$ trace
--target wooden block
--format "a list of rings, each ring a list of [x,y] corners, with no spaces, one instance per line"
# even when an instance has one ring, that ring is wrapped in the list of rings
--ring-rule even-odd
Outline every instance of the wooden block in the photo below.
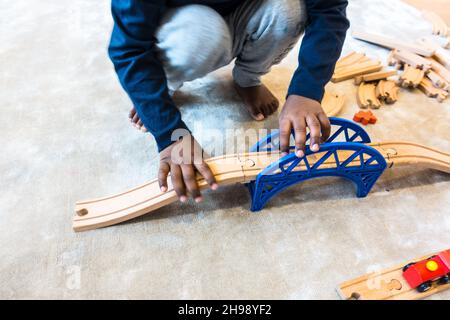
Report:
[[[448,96],[450,94],[446,91],[442,89],[438,88],[436,88],[428,78],[423,78],[420,83],[419,85],[419,89],[425,93],[428,97],[436,98],[439,102],[443,102]]]
[[[386,79],[391,76],[397,75],[397,71],[395,70],[383,70],[381,71],[372,73],[359,76],[355,77],[355,84],[358,85],[362,83],[363,82],[368,82]]]
[[[406,280],[403,276],[403,267],[410,262],[423,260],[433,255],[433,253],[425,256],[413,259],[397,266],[368,274],[340,284],[337,290],[340,297],[347,300],[413,300],[422,299],[436,293],[446,290],[450,288],[450,284],[440,285],[434,281],[431,289],[425,292],[421,293],[415,289],[411,288]]]
[[[418,44],[404,42],[397,39],[390,38],[374,34],[363,32],[358,31],[354,31],[352,35],[354,38],[368,42],[374,44],[387,48],[392,49],[403,49],[423,56],[430,57],[434,54],[434,50],[423,46]]]
[[[371,124],[375,124],[377,121],[377,119],[374,114],[370,111],[360,111],[356,113],[353,118],[353,121],[362,123],[362,124],[366,125]]]

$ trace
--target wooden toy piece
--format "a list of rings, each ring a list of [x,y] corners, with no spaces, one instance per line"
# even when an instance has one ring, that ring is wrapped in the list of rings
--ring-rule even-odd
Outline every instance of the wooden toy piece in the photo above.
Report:
[[[361,75],[375,72],[380,71],[383,67],[379,60],[373,60],[369,59],[369,60],[349,66],[344,66],[336,70],[332,77],[331,81],[335,83],[354,78],[355,77]]]
[[[400,50],[396,49],[392,51],[394,52],[392,57],[398,61],[400,61],[413,67],[419,69],[427,71],[427,70],[431,69],[431,63],[427,60],[420,56],[414,53],[404,50]]]
[[[323,99],[322,100],[322,105],[323,109],[327,115],[328,116],[330,117],[338,115],[342,109],[345,103],[345,95],[341,94],[333,94],[327,91],[326,91]]]
[[[145,214],[173,202],[178,199],[168,178],[168,192],[162,192],[159,187],[157,179],[153,180],[146,184],[118,194],[103,198],[78,202],[75,207],[76,214],[73,219],[73,227],[75,231],[83,231],[113,225]],[[224,185],[236,183],[244,183],[253,181],[260,172],[280,158],[280,152],[269,152],[260,152],[221,156],[206,160],[216,178],[219,185]],[[450,173],[450,154],[417,144],[405,142],[386,142],[368,144],[378,151],[385,158],[389,168],[410,164],[422,166]],[[336,168],[336,163],[332,157],[321,164],[321,168]],[[319,151],[308,158],[311,166],[325,153]],[[338,154],[339,159],[349,159],[349,151],[341,150]],[[197,179],[200,189],[205,189],[208,185],[199,175]],[[295,170],[307,170],[304,163],[297,166]],[[359,163],[358,159],[350,161],[349,165]]]
[[[340,284],[337,290],[339,295],[343,299],[350,300],[354,299],[363,300],[414,300],[421,299],[450,288],[450,284],[444,284],[432,283],[431,288],[425,292],[419,292],[408,284],[408,282],[403,276],[403,269],[406,264],[402,264],[395,267],[386,269],[376,272],[374,272]],[[417,260],[422,260],[427,258],[432,255],[430,255],[416,259]]]
[[[354,38],[374,44],[387,48],[392,49],[403,49],[418,54],[422,56],[430,57],[434,54],[434,50],[419,44],[405,42],[395,39],[382,36],[364,32],[354,31],[352,35]]]
[[[450,55],[447,50],[441,47],[439,43],[437,43],[430,39],[426,38],[420,38],[417,42],[421,44],[425,45],[429,47],[433,47],[435,51],[433,56],[431,57],[433,58],[448,70],[450,70]],[[430,64],[432,63],[428,61]]]
[[[434,12],[428,11],[423,11],[423,15],[428,21],[432,23],[433,27],[433,34],[442,36],[443,37],[447,37],[449,28],[446,23],[439,15]]]
[[[443,102],[448,96],[450,94],[446,91],[442,89],[438,88],[435,87],[431,81],[427,78],[423,78],[420,83],[419,85],[419,89],[425,93],[428,97],[436,98],[439,102]]]
[[[355,81],[354,79],[356,85],[360,85],[363,82],[368,82],[386,79],[391,76],[397,75],[397,71],[395,70],[383,70],[381,71],[372,73],[355,77]]]
[[[431,63],[432,69],[432,70],[444,79],[445,79],[446,82],[450,83],[450,71],[448,70],[441,64],[434,59],[432,58],[427,58],[427,60]]]
[[[436,88],[439,88],[446,91],[446,92],[450,93],[450,85],[447,81],[434,71],[430,70],[427,74],[426,76],[432,83]]]
[[[371,124],[375,124],[377,121],[377,119],[374,114],[370,111],[360,111],[356,113],[353,118],[353,121],[361,123],[365,125]]]
[[[443,251],[426,259],[416,262],[411,262],[404,266],[402,270],[404,279],[406,280],[411,288],[416,288],[418,292],[422,293],[431,290],[434,281],[439,285],[445,285],[450,283],[450,248],[449,250]]]
[[[418,87],[421,81],[424,77],[425,75],[425,71],[412,67],[408,65],[405,65],[403,74],[401,76],[400,74],[399,85],[400,85],[405,88],[411,87],[414,88]]]
[[[361,83],[361,84],[358,89],[357,96],[357,102],[360,108],[365,109],[369,108],[369,107],[373,109],[378,109],[381,107],[381,103],[376,96],[376,85],[372,83]]]
[[[392,104],[396,102],[398,100],[398,96],[399,88],[395,82],[396,81],[388,80],[380,80],[376,88],[376,97],[381,101],[383,101],[388,104]]]
[[[347,66],[349,66],[362,61],[367,61],[366,58],[367,58],[364,53],[357,53],[353,51],[352,52],[342,58],[338,60],[335,66],[335,69],[338,69]]]

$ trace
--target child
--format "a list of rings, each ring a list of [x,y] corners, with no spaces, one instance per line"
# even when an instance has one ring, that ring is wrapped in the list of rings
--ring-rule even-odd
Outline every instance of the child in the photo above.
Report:
[[[289,138],[291,130],[295,131],[295,152],[300,157],[304,155],[306,128],[311,132],[311,150],[318,151],[320,143],[329,137],[330,124],[320,104],[323,97],[325,84],[330,80],[336,62],[340,54],[349,24],[345,13],[348,1],[342,0],[208,0],[201,1],[176,0],[112,0],[112,12],[115,23],[109,48],[109,54],[122,85],[133,102],[134,107],[130,113],[130,119],[141,130],[151,132],[156,140],[160,154],[159,182],[162,192],[167,190],[167,177],[170,172],[173,186],[181,202],[186,201],[188,193],[199,203],[202,199],[195,177],[197,172],[204,177],[213,190],[218,187],[213,175],[202,157],[201,149],[190,135],[187,127],[172,100],[170,92],[177,91],[185,81],[197,79],[229,63],[236,57],[233,74],[236,90],[242,98],[251,116],[256,120],[261,121],[276,111],[279,102],[261,82],[261,76],[269,72],[272,65],[279,63],[295,45],[301,35],[305,33],[298,58],[299,66],[293,75],[287,94],[287,98],[279,118],[281,152],[286,155],[289,151]],[[182,141],[188,141],[189,146],[195,146],[183,160],[176,159],[174,149]],[[185,129],[186,135],[177,141],[172,141],[172,134],[177,129]]]

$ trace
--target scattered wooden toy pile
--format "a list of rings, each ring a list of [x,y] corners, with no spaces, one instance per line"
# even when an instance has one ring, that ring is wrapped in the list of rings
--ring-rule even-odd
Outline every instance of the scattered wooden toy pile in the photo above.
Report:
[[[345,103],[345,96],[346,95],[333,93],[326,91],[322,100],[322,106],[325,112],[328,117],[336,116],[342,109]]]
[[[336,64],[335,70],[331,81],[335,83],[351,79],[359,86],[357,92],[357,101],[360,109],[379,109],[383,103],[392,104],[398,100],[398,94],[400,87],[408,89],[419,89],[429,97],[435,98],[442,103],[450,94],[450,53],[444,49],[450,49],[450,31],[444,20],[434,13],[424,11],[424,17],[433,24],[433,33],[445,38],[447,42],[440,44],[427,38],[422,38],[413,43],[378,35],[356,31],[352,34],[354,38],[391,49],[388,59],[388,65],[395,68],[395,70],[387,70],[379,60],[370,58],[363,53],[352,52],[340,59]],[[354,120],[365,124],[377,122],[375,116],[371,113],[363,114],[361,110],[355,115]],[[334,104],[328,97],[328,104]]]
[[[398,84],[405,88],[418,88],[428,96],[436,99],[440,102],[444,101],[450,94],[450,71],[448,70],[433,57],[426,58],[411,52],[395,49],[391,51],[388,59],[388,63],[400,70],[402,69],[405,71],[400,76]]]
[[[396,82],[387,78],[397,75],[397,70],[388,70],[384,69],[380,61],[368,58],[364,53],[351,52],[337,62],[334,74],[332,80],[334,82],[338,82],[354,78],[355,85],[359,85],[357,96],[357,101],[360,108],[367,109],[367,108],[376,109],[381,107],[382,102],[391,104],[397,101],[398,89]]]
[[[335,83],[343,81],[354,78],[354,77],[371,73],[380,71],[383,67],[380,61],[368,58],[365,54],[353,52],[339,60],[336,64],[334,73],[331,81]]]

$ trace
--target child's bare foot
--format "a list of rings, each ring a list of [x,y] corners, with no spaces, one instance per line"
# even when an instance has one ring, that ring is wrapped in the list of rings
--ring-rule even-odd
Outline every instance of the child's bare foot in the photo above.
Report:
[[[248,87],[241,87],[235,83],[236,90],[245,103],[250,114],[255,120],[259,121],[263,120],[272,114],[278,109],[279,103],[277,99],[270,91],[266,86],[262,84],[258,86]]]
[[[144,126],[137,113],[135,109],[133,107],[130,111],[129,115],[129,119],[130,121],[137,129],[142,131],[143,132],[147,132],[147,130]]]

